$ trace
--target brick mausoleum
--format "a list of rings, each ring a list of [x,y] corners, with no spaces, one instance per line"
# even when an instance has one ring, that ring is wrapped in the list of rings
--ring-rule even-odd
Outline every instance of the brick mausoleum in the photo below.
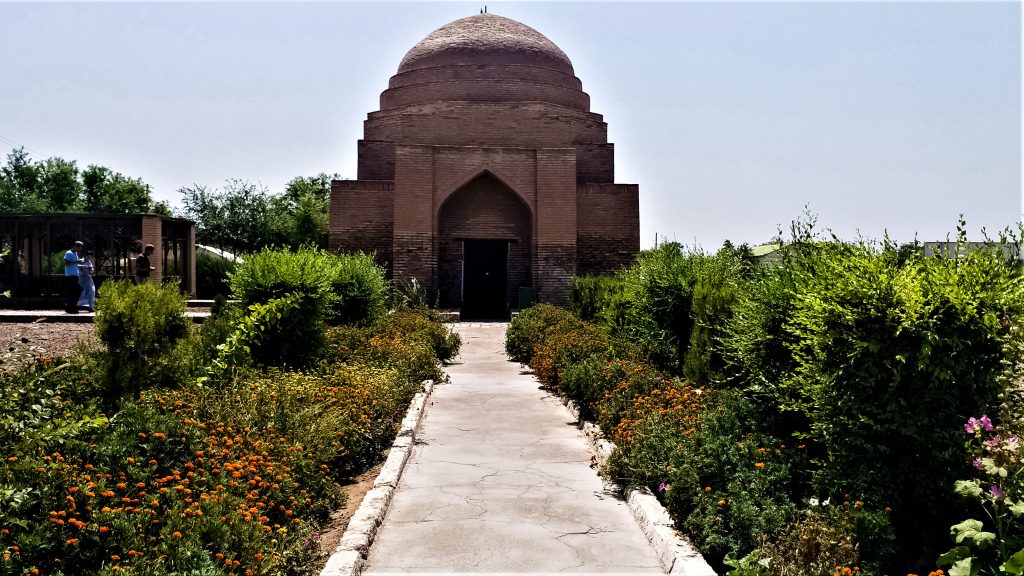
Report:
[[[614,183],[614,145],[607,142],[607,125],[600,114],[590,112],[590,103],[568,57],[544,35],[516,21],[489,13],[457,20],[432,32],[406,54],[380,98],[380,110],[369,113],[358,148],[358,179],[332,182],[330,244],[332,250],[375,251],[394,279],[405,281],[415,278],[443,308],[461,308],[464,317],[503,317],[519,303],[520,288],[533,289],[539,301],[565,302],[571,275],[610,272],[631,262],[639,250],[638,185]]]

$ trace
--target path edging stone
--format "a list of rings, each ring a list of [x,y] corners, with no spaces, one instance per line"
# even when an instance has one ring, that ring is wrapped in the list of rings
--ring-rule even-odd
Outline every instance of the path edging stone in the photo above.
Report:
[[[689,576],[717,576],[717,574],[688,540],[679,536],[667,511],[658,499],[647,488],[626,490],[626,502],[631,513],[652,546],[665,572],[670,575]],[[595,423],[581,420],[579,408],[573,400],[566,398],[560,398],[578,423],[591,448],[593,454],[592,463],[596,469],[602,468],[615,447],[614,443],[604,438],[601,429]],[[607,480],[622,493],[622,488]]]
[[[387,511],[414,445],[417,429],[434,386],[434,381],[427,380],[422,383],[423,390],[413,398],[383,466],[373,484],[373,488],[367,493],[351,518],[342,538],[322,570],[319,576],[357,576],[361,573],[366,556]]]

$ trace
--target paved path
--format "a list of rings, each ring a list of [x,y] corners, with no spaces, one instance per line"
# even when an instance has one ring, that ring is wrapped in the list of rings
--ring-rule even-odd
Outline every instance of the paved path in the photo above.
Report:
[[[586,442],[572,422],[572,416],[558,400],[538,389],[538,382],[504,355],[504,324],[465,323],[457,325],[463,341],[460,363],[448,368],[452,383],[436,385],[422,422],[418,440],[369,556],[363,574],[416,573],[598,573],[663,574],[657,558],[623,502],[602,490],[602,482],[591,468]]]

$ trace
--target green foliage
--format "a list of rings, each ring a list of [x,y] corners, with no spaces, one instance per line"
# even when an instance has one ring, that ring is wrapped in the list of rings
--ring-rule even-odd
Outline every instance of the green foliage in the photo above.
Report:
[[[150,211],[153,205],[150,186],[144,183],[141,179],[128,177],[102,166],[90,165],[82,173],[82,179],[84,190],[84,208],[90,212],[134,213]]]
[[[236,267],[237,263],[227,258],[202,250],[197,249],[195,254],[196,270],[196,296],[200,299],[212,299],[218,295],[231,296],[229,277]]]
[[[582,277],[573,277],[570,284],[569,296],[570,310],[579,318],[586,321],[597,321],[604,311],[610,307],[613,299],[620,295],[624,288],[623,282],[618,276],[584,276]]]
[[[151,386],[172,384],[180,380],[171,354],[180,340],[188,333],[190,321],[185,315],[185,299],[176,286],[147,283],[136,285],[126,281],[104,282],[102,298],[98,300],[95,324],[98,337],[105,347],[101,362],[104,373],[102,389],[108,404],[126,395],[137,397],[142,390]]]
[[[755,430],[756,408],[741,395],[728,391],[710,392],[699,410],[695,432],[673,453],[667,478],[670,486],[665,495],[666,506],[677,522],[711,561],[729,555],[738,556],[756,548],[764,538],[770,538],[795,520],[798,502],[805,498],[807,477],[801,473],[806,464],[805,449],[783,444],[779,439]]]
[[[303,246],[325,248],[328,217],[327,207],[331,180],[341,178],[337,175],[322,174],[312,177],[297,177],[288,183],[283,194],[271,194],[267,188],[246,180],[232,179],[219,189],[197,184],[179,189],[183,206],[182,215],[196,222],[198,242],[238,253],[252,252],[273,246],[279,246],[297,249]]]
[[[233,381],[239,369],[257,363],[267,366],[273,366],[285,363],[284,359],[280,358],[276,349],[267,344],[277,344],[271,340],[278,326],[301,306],[301,297],[292,294],[273,299],[264,304],[253,304],[248,307],[248,314],[243,316],[223,342],[216,347],[218,352],[217,357],[212,360],[204,375],[197,380],[200,384],[212,379],[216,382],[225,379]]]
[[[42,161],[33,161],[22,147],[9,152],[5,165],[0,166],[0,211],[21,212],[63,212],[84,210],[90,212],[148,212],[157,210],[161,207],[153,202],[150,187],[139,179],[134,179],[113,171],[106,167],[91,165],[80,172],[75,161],[70,161],[57,157],[52,157]]]
[[[424,374],[438,378],[436,350],[456,355],[459,341],[427,311],[407,311],[369,327],[337,327],[350,351],[320,361],[312,372],[244,370],[214,386],[183,385],[149,389],[106,408],[94,397],[94,376],[85,358],[77,357],[65,365],[43,357],[19,373],[0,372],[0,486],[0,550],[11,555],[0,560],[0,573],[24,574],[33,572],[113,575],[122,572],[160,576],[176,574],[235,574],[314,575],[325,562],[315,532],[343,500],[338,481],[359,474],[380,460]],[[156,286],[110,285],[104,343],[113,342],[118,334],[128,347],[163,332],[165,344],[176,340],[159,323],[129,312],[171,306],[165,302],[154,305]],[[175,348],[195,355],[192,365],[243,321],[230,308]],[[239,338],[221,348],[223,356],[248,365]],[[154,382],[153,362],[137,366],[143,381]],[[279,301],[256,306],[263,311],[284,305]]]
[[[456,356],[461,345],[461,337],[450,328],[444,325],[436,314],[426,309],[396,311],[374,325],[364,329],[347,326],[328,328],[327,335],[326,358],[333,362],[344,363],[370,364],[390,368],[409,381],[438,380],[442,378],[437,362],[450,360]]]
[[[586,293],[580,290],[581,307],[592,308],[603,305],[603,312],[592,312],[593,317],[601,316],[611,327],[614,333],[637,343],[656,366],[678,373],[682,373],[692,380],[707,383],[722,378],[724,365],[718,341],[750,269],[750,262],[743,257],[744,252],[727,246],[714,255],[685,250],[677,243],[666,243],[656,249],[643,252],[634,266],[623,272],[605,287],[585,285]]]
[[[332,275],[330,282],[331,294],[328,300],[327,319],[330,324],[355,324],[370,325],[384,314],[389,294],[384,270],[376,264],[371,254],[331,255]]]
[[[571,312],[548,304],[537,304],[522,311],[511,320],[506,335],[505,347],[510,359],[525,364],[529,362],[534,353],[534,347],[543,341],[548,332],[563,331],[563,326],[581,326],[582,324]]]

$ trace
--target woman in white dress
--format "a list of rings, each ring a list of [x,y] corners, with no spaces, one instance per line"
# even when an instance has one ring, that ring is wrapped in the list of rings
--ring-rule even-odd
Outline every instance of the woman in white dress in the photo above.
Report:
[[[83,266],[80,267],[78,276],[81,293],[79,300],[77,304],[79,308],[83,308],[89,312],[93,312],[95,305],[95,300],[96,290],[93,278],[94,266],[88,255],[82,261]]]

